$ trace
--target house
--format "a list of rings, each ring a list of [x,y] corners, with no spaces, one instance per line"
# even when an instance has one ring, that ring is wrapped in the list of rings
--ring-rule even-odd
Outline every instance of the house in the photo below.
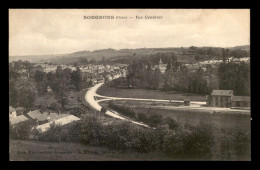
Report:
[[[30,119],[34,120],[40,124],[46,123],[51,121],[59,119],[70,115],[71,114],[62,114],[54,113],[46,112],[42,113],[37,110],[33,111],[32,111],[28,113],[27,114]]]
[[[35,128],[37,131],[43,133],[41,132],[46,132],[51,126],[51,124],[59,125],[61,126],[72,123],[73,122],[80,120],[81,119],[73,115],[71,115],[55,120],[49,122],[38,126]]]
[[[12,117],[8,120],[10,120],[10,124],[13,125],[20,124],[18,123],[24,122],[30,120],[23,115],[21,115],[16,117]]]
[[[16,109],[11,106],[9,106],[9,117],[12,118],[17,116],[16,111]]]
[[[233,90],[213,90],[210,96],[206,96],[207,105],[209,106],[216,107],[250,107],[250,96],[233,96]]]
[[[42,114],[39,110],[34,110],[36,111],[31,111],[27,113],[27,117],[30,119],[34,120],[38,122],[42,122],[47,120],[47,119],[46,115]]]
[[[62,118],[71,115],[69,114],[63,114],[53,113],[55,112],[51,113],[46,112],[42,113],[46,118],[46,120],[50,121],[49,122],[54,120]]]
[[[233,95],[233,90],[213,90],[210,96],[206,96],[207,104],[208,106],[217,107],[231,107],[231,99]]]
[[[232,107],[250,107],[250,96],[232,96],[231,101],[232,105],[231,103]]]

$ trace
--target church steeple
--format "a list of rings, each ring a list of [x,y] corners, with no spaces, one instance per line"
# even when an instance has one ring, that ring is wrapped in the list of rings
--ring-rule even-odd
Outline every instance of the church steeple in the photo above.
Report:
[[[163,63],[160,57],[159,65],[163,64]]]

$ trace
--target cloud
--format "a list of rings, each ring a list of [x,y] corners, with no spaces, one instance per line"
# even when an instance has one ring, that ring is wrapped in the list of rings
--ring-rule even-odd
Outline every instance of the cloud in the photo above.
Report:
[[[48,10],[31,10],[13,9],[9,11],[9,49],[10,55],[48,54],[69,53],[82,50],[91,50],[107,48],[113,48],[117,49],[124,48],[135,48],[152,47],[156,48],[163,47],[198,46],[219,46],[223,47],[228,46],[245,45],[249,44],[250,31],[249,16],[250,10],[227,10],[223,9],[213,10],[192,9],[187,10],[183,9],[177,10],[156,10],[152,9],[148,10],[128,10],[124,9],[116,10],[110,10],[106,9],[100,10],[74,10],[70,9],[56,10],[52,9]],[[137,16],[162,16],[164,19],[144,20],[129,19],[105,20],[100,20],[82,19],[86,16],[91,16],[94,15],[119,16],[135,17]]]

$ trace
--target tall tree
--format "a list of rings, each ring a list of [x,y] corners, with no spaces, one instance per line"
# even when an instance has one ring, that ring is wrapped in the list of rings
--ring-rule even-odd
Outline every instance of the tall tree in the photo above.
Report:
[[[16,95],[16,99],[15,99],[17,103],[16,104],[17,107],[21,107],[30,108],[32,107],[37,95],[37,90],[33,81],[34,80],[24,79],[19,79],[21,80],[17,81],[15,85],[13,90],[15,90]]]
[[[81,72],[79,67],[77,67],[75,71],[72,71],[71,76],[71,81],[72,83],[75,87],[77,91],[80,91],[82,88],[82,77]]]
[[[47,86],[46,73],[40,70],[36,70],[36,71],[34,75],[34,79],[36,83],[37,91],[38,89],[38,94],[41,95],[45,94],[47,91]]]

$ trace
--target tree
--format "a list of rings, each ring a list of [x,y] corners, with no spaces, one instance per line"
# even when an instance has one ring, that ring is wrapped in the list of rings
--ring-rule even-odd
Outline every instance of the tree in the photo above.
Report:
[[[228,49],[224,49],[223,47],[222,52],[222,57],[223,63],[226,63],[227,60],[229,55],[230,55],[230,50]]]
[[[94,64],[96,63],[96,60],[95,59],[91,59],[89,62],[89,63]]]
[[[154,71],[150,84],[151,84],[151,89],[158,89],[159,87],[159,86],[161,79],[161,70],[160,72],[159,68],[156,68]]]
[[[54,86],[54,82],[56,82],[56,75],[54,73],[50,72],[49,71],[46,75],[47,85],[49,85],[53,90]]]
[[[52,87],[55,94],[55,97],[61,105],[63,109],[68,102],[68,93],[70,82],[67,78],[66,80],[66,76],[64,72],[61,67],[62,66],[58,66],[56,70],[56,78],[54,82],[53,83],[53,87]]]
[[[221,63],[218,70],[219,84],[219,88],[225,90],[233,90],[235,95],[250,95],[250,69],[249,65],[243,62],[242,62],[238,64],[234,63],[230,62],[232,63]]]
[[[17,81],[15,85],[13,90],[15,90],[16,98],[16,106],[21,107],[30,108],[32,107],[37,95],[37,90],[33,81],[32,80],[24,79],[19,79],[21,80]]]
[[[45,94],[47,91],[47,86],[46,73],[40,70],[36,70],[36,71],[34,75],[34,79],[36,83],[37,91],[38,89],[38,94],[41,95]]]
[[[206,80],[203,77],[203,71],[204,70],[200,69],[198,70],[189,77],[188,91],[191,93],[202,94],[207,94],[209,91]]]
[[[153,71],[149,62],[148,65],[145,71],[145,73],[146,75],[144,80],[146,84],[145,83],[145,88],[152,89],[152,84],[154,83],[153,80],[154,82],[153,77]]]
[[[71,76],[71,83],[75,86],[77,91],[80,91],[82,88],[82,77],[81,72],[78,66],[77,69],[74,71],[72,71]]]

